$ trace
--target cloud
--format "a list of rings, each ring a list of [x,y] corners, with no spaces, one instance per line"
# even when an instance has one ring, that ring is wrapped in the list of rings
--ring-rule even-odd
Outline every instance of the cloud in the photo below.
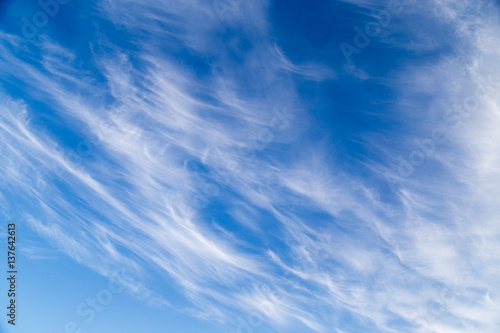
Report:
[[[22,203],[26,219],[33,230],[57,244],[62,251],[105,276],[118,267],[124,267],[136,277],[130,288],[136,295],[146,294],[149,301],[232,327],[269,325],[276,330],[306,331],[350,331],[354,327],[385,332],[432,330],[439,332],[466,332],[473,326],[484,332],[496,332],[498,325],[498,255],[499,251],[498,196],[498,94],[488,93],[479,98],[473,112],[467,117],[459,111],[487,76],[498,77],[497,16],[485,3],[477,15],[492,24],[476,26],[478,17],[466,14],[473,2],[458,5],[445,1],[428,2],[442,9],[419,12],[437,27],[442,14],[456,23],[458,44],[463,48],[425,62],[412,62],[377,83],[391,87],[399,97],[394,109],[379,117],[403,124],[388,136],[386,131],[358,135],[378,159],[355,161],[371,173],[365,178],[329,154],[329,147],[310,141],[309,134],[318,122],[304,111],[293,77],[316,82],[339,79],[324,63],[295,64],[268,35],[267,3],[245,1],[222,21],[208,1],[173,1],[168,7],[158,1],[102,1],[94,14],[128,37],[128,45],[100,35],[92,44],[92,59],[87,68],[79,67],[79,55],[46,37],[40,42],[28,45],[2,32],[2,73],[23,83],[27,92],[24,100],[13,98],[4,90],[1,98],[7,101],[0,114],[1,158],[2,197],[11,199],[1,206],[6,213]],[[400,154],[414,150],[414,138],[430,137],[432,128],[446,126],[450,138],[389,193],[383,176]],[[158,279],[173,282],[174,289],[185,297],[187,304],[172,305],[165,285],[149,287]],[[364,80],[378,80],[368,67],[354,71]],[[446,122],[445,115],[460,116],[460,127]],[[398,40],[392,46],[412,53],[412,48]],[[233,40],[224,37],[230,28],[238,31]],[[14,41],[19,52],[10,52]]]

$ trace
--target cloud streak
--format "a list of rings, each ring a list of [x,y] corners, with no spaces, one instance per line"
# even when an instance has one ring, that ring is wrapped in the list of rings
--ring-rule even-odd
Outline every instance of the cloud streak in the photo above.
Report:
[[[339,71],[323,61],[294,63],[274,38],[269,38],[268,3],[244,1],[221,19],[207,1],[171,1],[168,7],[162,1],[106,0],[91,9],[97,20],[87,66],[80,66],[80,55],[44,35],[30,43],[7,33],[1,33],[1,75],[26,86],[26,96],[18,99],[3,88],[0,118],[1,154],[2,213],[9,215],[22,205],[21,216],[41,236],[50,240],[73,259],[110,278],[110,272],[123,267],[135,277],[135,295],[147,295],[146,300],[228,327],[233,331],[263,328],[296,332],[348,332],[354,329],[378,332],[471,332],[497,332],[500,323],[496,315],[500,302],[499,270],[498,176],[498,97],[494,94],[470,94],[491,76],[489,87],[497,89],[498,9],[490,2],[455,4],[445,1],[425,1],[439,12],[417,5],[410,9],[439,28],[441,18],[452,22],[457,48],[424,63],[405,64],[396,72],[375,83],[390,87],[398,99],[384,117],[401,125],[393,132],[357,133],[374,158],[354,161],[370,177],[363,177],[331,153],[332,148],[312,136],[320,124],[305,108],[296,81],[320,84],[340,80]],[[386,179],[399,155],[412,152],[414,139],[428,137],[435,125],[449,127],[447,142],[439,145],[407,179],[388,186]],[[393,21],[391,28],[407,29],[417,44],[425,43],[414,30],[418,24]],[[106,23],[128,38],[124,46],[98,29]],[[464,103],[463,96],[476,96],[476,106],[466,118],[456,106]],[[411,52],[412,42],[386,40],[392,47]],[[176,305],[168,298],[180,293],[186,303]],[[356,10],[365,11],[366,3],[355,0]],[[368,81],[378,80],[365,66]],[[423,98],[430,103],[414,103]]]

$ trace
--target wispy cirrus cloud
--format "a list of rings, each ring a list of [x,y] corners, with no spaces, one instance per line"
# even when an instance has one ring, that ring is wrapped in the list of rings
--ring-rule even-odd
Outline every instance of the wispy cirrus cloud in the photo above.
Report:
[[[474,111],[456,127],[442,115],[457,115],[465,97],[479,85],[475,79],[488,73],[497,78],[497,15],[485,1],[478,7],[472,3],[427,2],[440,11],[412,8],[434,25],[443,17],[456,23],[454,37],[460,47],[427,62],[407,64],[378,83],[392,88],[398,98],[393,108],[379,117],[401,124],[390,132],[358,134],[376,157],[356,162],[371,173],[365,179],[330,153],[331,147],[309,138],[319,122],[306,112],[293,77],[318,83],[340,79],[324,62],[295,64],[268,34],[267,2],[244,2],[222,22],[208,1],[143,2],[129,0],[100,2],[92,9],[99,25],[105,22],[128,37],[126,46],[96,30],[88,66],[80,66],[77,53],[45,37],[31,44],[2,33],[2,74],[28,87],[24,102],[2,92],[5,101],[0,117],[0,134],[3,138],[1,178],[7,203],[22,203],[30,227],[79,262],[105,275],[120,266],[135,274],[141,289],[157,302],[206,320],[217,321],[235,330],[268,328],[297,331],[349,331],[353,328],[384,332],[410,331],[467,332],[473,327],[483,332],[495,332],[498,327],[498,257],[497,150],[498,100],[494,94],[481,96]],[[444,125],[450,137],[411,176],[388,190],[384,174],[396,163],[398,155],[412,152],[414,139],[429,136],[429,130]],[[287,125],[276,131],[275,111],[284,108],[292,115]],[[86,142],[91,148],[90,154],[68,154],[71,143]],[[400,40],[384,41],[410,53],[413,44]],[[183,295],[187,303],[172,305],[168,298],[173,291]],[[361,69],[367,81],[379,80],[367,67]],[[195,198],[201,191],[209,201],[201,208]],[[271,140],[258,136],[266,128],[274,135]],[[394,24],[412,31],[414,22]],[[216,175],[221,166],[227,178],[222,182]],[[158,278],[176,287],[153,284]],[[436,43],[428,43],[428,50],[435,51]],[[477,9],[477,15],[467,15],[472,7]],[[492,25],[479,25],[477,17]],[[229,29],[240,32],[230,38]],[[1,210],[13,211],[6,203]]]

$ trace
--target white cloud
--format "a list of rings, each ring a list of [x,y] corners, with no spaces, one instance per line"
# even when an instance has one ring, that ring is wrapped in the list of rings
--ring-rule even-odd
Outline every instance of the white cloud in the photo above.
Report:
[[[1,108],[0,133],[5,142],[0,151],[3,161],[0,178],[33,211],[25,216],[34,230],[55,242],[73,258],[105,275],[115,266],[124,266],[142,280],[130,287],[146,291],[152,301],[169,306],[168,297],[148,291],[147,283],[155,273],[173,280],[194,306],[181,310],[198,317],[232,324],[232,314],[261,313],[277,329],[298,327],[313,331],[328,331],[346,312],[384,332],[397,332],[392,323],[403,318],[408,332],[419,332],[419,323],[428,322],[427,330],[438,332],[466,332],[470,323],[487,333],[498,330],[499,271],[498,174],[498,93],[481,97],[478,108],[427,161],[442,168],[416,172],[397,187],[392,199],[382,199],[383,185],[351,175],[341,164],[327,162],[325,148],[295,141],[301,137],[297,127],[312,122],[302,111],[289,73],[318,81],[333,78],[335,71],[325,71],[320,64],[296,65],[277,46],[266,40],[265,2],[246,3],[234,11],[244,11],[243,20],[228,19],[227,24],[241,28],[244,35],[254,44],[237,66],[228,60],[223,40],[207,38],[225,29],[214,9],[199,1],[173,1],[167,10],[159,1],[127,1],[126,5],[113,1],[102,2],[101,13],[119,28],[130,33],[143,29],[181,39],[190,51],[214,56],[213,66],[200,75],[174,59],[162,57],[158,46],[138,41],[136,51],[125,51],[103,38],[93,49],[93,58],[107,84],[97,83],[90,73],[58,60],[76,61],[75,54],[47,40],[37,47],[43,51],[37,66],[25,63],[7,49],[12,38],[2,33],[4,57],[2,72],[20,79],[46,103],[65,126],[86,129],[85,140],[93,146],[92,158],[72,159],[57,138],[31,124],[29,117],[37,113],[24,102],[11,102]],[[413,135],[426,136],[442,115],[473,93],[479,77],[500,75],[495,63],[498,58],[498,23],[473,30],[468,28],[477,21],[463,12],[469,7],[441,1],[442,12],[458,23],[460,44],[468,49],[435,62],[410,66],[382,83],[400,88],[399,119],[412,124]],[[213,229],[212,221],[195,205],[194,198],[201,193],[211,202],[226,202],[224,209],[242,230]],[[412,136],[392,146],[367,136],[366,143],[386,158],[412,148]],[[296,118],[287,130],[272,128],[272,110],[285,104]],[[259,157],[242,157],[241,146],[249,147],[264,127],[273,131],[273,139],[255,150]],[[427,96],[432,104],[414,116],[420,104],[409,110],[416,96]],[[215,181],[213,175],[223,169],[228,182]],[[381,165],[365,163],[373,172],[382,170]],[[495,13],[484,13],[485,19],[492,23]],[[369,80],[375,76],[362,72],[358,75]],[[54,176],[54,170],[62,170],[62,177]],[[274,311],[262,311],[264,303]],[[189,162],[200,168],[191,171]],[[435,303],[445,310],[432,308]]]

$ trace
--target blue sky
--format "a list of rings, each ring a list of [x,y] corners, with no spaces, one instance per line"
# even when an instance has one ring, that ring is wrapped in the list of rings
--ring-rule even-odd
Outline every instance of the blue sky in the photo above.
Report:
[[[334,333],[377,332],[496,333],[500,328],[500,173],[500,71],[499,4],[491,0],[434,1],[364,0],[287,1],[213,0],[47,0],[37,1],[7,0],[0,3],[0,184],[1,246],[7,247],[7,223],[17,223],[18,290],[16,327],[9,325],[2,310],[1,332],[59,333],[64,332],[190,332],[330,332]]]

